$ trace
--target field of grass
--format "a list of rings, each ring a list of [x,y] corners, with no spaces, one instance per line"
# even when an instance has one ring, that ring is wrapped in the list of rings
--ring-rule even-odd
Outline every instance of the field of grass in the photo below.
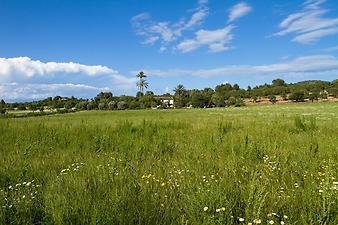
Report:
[[[314,103],[259,106],[236,108],[126,111],[90,111],[59,115],[26,118],[0,119],[0,224],[250,224],[338,224],[338,103]]]

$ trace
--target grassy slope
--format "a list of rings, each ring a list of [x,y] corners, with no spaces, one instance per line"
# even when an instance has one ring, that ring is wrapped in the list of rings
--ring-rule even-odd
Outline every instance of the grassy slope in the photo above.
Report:
[[[259,218],[263,224],[271,220],[277,223],[283,220],[288,224],[338,224],[337,213],[337,190],[333,190],[333,177],[337,179],[338,147],[338,103],[315,103],[216,109],[162,110],[89,112],[30,118],[0,120],[0,204],[1,208],[0,223],[28,224],[40,222],[54,224],[186,224],[239,224],[239,218],[245,218],[245,224]],[[22,184],[34,180],[31,184]]]

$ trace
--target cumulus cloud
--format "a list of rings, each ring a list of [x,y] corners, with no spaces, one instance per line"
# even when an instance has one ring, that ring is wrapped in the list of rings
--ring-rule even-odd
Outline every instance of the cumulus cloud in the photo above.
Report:
[[[14,58],[0,58],[0,79],[1,87],[0,98],[12,99],[16,99],[20,96],[24,96],[29,99],[36,99],[37,95],[46,96],[51,96],[48,94],[62,95],[66,90],[73,91],[74,95],[79,94],[81,89],[87,97],[91,97],[90,93],[99,90],[103,90],[108,88],[115,91],[126,91],[133,89],[135,85],[135,78],[130,78],[122,75],[109,67],[98,65],[91,66],[72,62],[42,62],[38,60],[34,60],[28,57],[18,57]],[[88,90],[92,90],[92,92],[87,92]],[[27,93],[25,95],[21,93]]]
[[[303,44],[313,43],[319,40],[323,37],[336,34],[338,33],[338,18],[324,18],[325,14],[327,14],[329,10],[325,9],[320,6],[327,0],[308,0],[303,3],[303,8],[299,11],[291,14],[286,17],[279,25],[281,30],[273,35],[278,36],[283,36],[289,34],[296,34],[292,41]]]
[[[0,85],[0,98],[8,100],[12,100],[27,101],[39,99],[42,99],[53,96],[74,96],[86,98],[88,97],[88,95],[94,96],[98,93],[102,91],[111,91],[111,88],[99,88],[91,86],[79,84],[35,84],[5,83]]]
[[[230,9],[229,16],[229,22],[232,22],[246,15],[251,12],[252,8],[247,3],[243,2],[237,4]]]
[[[94,66],[89,66],[71,62],[65,63],[49,62],[45,63],[38,60],[33,60],[28,57],[17,57],[15,58],[0,58],[0,81],[10,80],[18,77],[12,75],[17,75],[26,78],[30,78],[36,76],[49,76],[53,74],[62,73],[73,74],[80,73],[85,74],[90,76],[94,76],[102,74],[113,74],[118,73],[107,67],[98,65]]]
[[[314,55],[308,56],[299,57],[293,60],[287,62],[275,64],[257,65],[253,66],[249,65],[232,65],[221,67],[209,69],[195,70],[191,70],[177,69],[164,71],[162,70],[145,70],[146,73],[155,76],[163,77],[176,76],[191,76],[208,78],[212,77],[221,76],[251,75],[258,76],[268,76],[277,75],[281,77],[295,77],[310,76],[314,75],[318,76],[323,75],[336,76],[338,72],[338,58],[328,55]]]
[[[204,22],[204,20],[208,15],[208,9],[207,5],[208,1],[206,0],[199,0],[196,8],[192,10],[192,13],[189,19],[181,18],[178,22],[174,23],[166,21],[162,21],[158,22],[152,20],[149,13],[142,13],[135,16],[131,18],[131,22],[136,34],[145,37],[145,39],[141,44],[153,44],[157,42],[161,42],[161,52],[165,49],[168,44],[176,40],[181,36],[184,31],[193,29]]]

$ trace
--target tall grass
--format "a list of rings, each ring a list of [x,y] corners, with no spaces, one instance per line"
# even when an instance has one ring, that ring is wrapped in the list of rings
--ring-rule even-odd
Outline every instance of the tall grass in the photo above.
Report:
[[[275,224],[338,224],[337,162],[338,158],[338,104],[309,104],[221,109],[192,110],[88,112],[34,118],[0,119],[0,224],[246,224],[250,223]]]

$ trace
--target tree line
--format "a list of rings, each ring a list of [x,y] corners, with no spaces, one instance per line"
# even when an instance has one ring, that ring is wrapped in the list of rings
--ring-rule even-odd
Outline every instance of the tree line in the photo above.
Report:
[[[151,90],[144,93],[144,89],[149,86],[145,79],[146,75],[141,71],[137,76],[139,79],[137,86],[139,90],[135,96],[115,96],[110,92],[102,92],[92,99],[86,99],[71,97],[65,97],[57,96],[53,98],[51,97],[39,101],[25,102],[7,103],[2,99],[0,103],[0,113],[4,113],[8,110],[22,110],[43,111],[47,109],[64,110],[115,110],[134,109],[157,108],[165,108],[169,107],[168,103],[164,102],[163,99],[173,99],[175,108],[191,107],[198,108],[224,107],[231,106],[235,106],[239,107],[244,105],[244,99],[251,99],[252,102],[257,102],[262,98],[268,98],[272,104],[276,103],[278,95],[284,100],[299,102],[306,100],[313,101],[321,99],[325,99],[330,96],[338,98],[338,79],[331,82],[315,80],[287,84],[283,79],[275,79],[269,84],[265,84],[252,87],[248,86],[246,89],[240,88],[238,84],[232,84],[227,83],[218,85],[214,88],[194,89],[186,89],[183,85],[179,85],[173,90],[174,94],[155,95]]]

